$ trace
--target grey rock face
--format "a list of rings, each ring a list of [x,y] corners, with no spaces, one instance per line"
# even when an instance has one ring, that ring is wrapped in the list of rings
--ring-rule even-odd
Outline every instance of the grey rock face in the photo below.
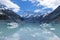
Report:
[[[5,10],[1,9],[0,12],[0,20],[7,21],[19,22],[23,19],[18,15],[12,11],[7,9],[3,9]]]

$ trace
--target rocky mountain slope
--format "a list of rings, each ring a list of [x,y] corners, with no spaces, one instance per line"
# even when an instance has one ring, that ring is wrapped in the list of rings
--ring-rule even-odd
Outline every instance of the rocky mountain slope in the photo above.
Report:
[[[0,22],[1,20],[4,21],[11,21],[16,22],[20,22],[22,19],[19,15],[12,11],[8,9],[0,9]]]

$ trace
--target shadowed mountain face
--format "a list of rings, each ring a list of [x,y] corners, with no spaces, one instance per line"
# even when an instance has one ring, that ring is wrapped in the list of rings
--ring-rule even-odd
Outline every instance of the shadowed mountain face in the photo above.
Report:
[[[0,13],[0,20],[8,20],[10,18],[5,15],[1,15]]]
[[[55,22],[60,22],[60,15],[56,17]]]
[[[54,11],[47,16],[51,19],[52,19],[60,15],[60,6],[54,10]]]
[[[60,20],[60,6],[57,8],[52,12],[44,17],[43,16],[42,14],[40,17],[41,18],[40,21],[43,22],[50,22],[55,20],[56,21]]]
[[[18,15],[12,11],[7,9],[8,10],[2,10],[1,8],[0,13],[0,20],[7,21],[19,22],[23,19]]]

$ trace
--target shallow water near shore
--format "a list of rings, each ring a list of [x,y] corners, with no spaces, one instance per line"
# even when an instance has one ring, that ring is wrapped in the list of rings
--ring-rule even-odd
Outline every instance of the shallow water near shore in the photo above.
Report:
[[[50,23],[49,24],[45,23],[39,24],[41,23],[36,23],[22,22],[18,23],[14,22],[0,22],[0,40],[60,40],[60,24],[56,24]]]

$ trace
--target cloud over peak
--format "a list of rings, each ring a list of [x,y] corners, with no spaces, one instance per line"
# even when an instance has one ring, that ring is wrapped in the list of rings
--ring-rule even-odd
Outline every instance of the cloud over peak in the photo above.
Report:
[[[60,1],[58,0],[36,0],[41,3],[38,4],[44,5],[46,7],[54,9],[60,5]]]
[[[0,0],[0,4],[7,6],[5,7],[9,9],[12,8],[14,10],[12,11],[18,12],[20,8],[17,4],[14,3],[10,0]]]
[[[32,3],[36,2],[40,2],[35,6],[39,6],[42,5],[48,8],[52,8],[53,9],[57,8],[60,4],[60,0],[28,0],[32,2]]]

